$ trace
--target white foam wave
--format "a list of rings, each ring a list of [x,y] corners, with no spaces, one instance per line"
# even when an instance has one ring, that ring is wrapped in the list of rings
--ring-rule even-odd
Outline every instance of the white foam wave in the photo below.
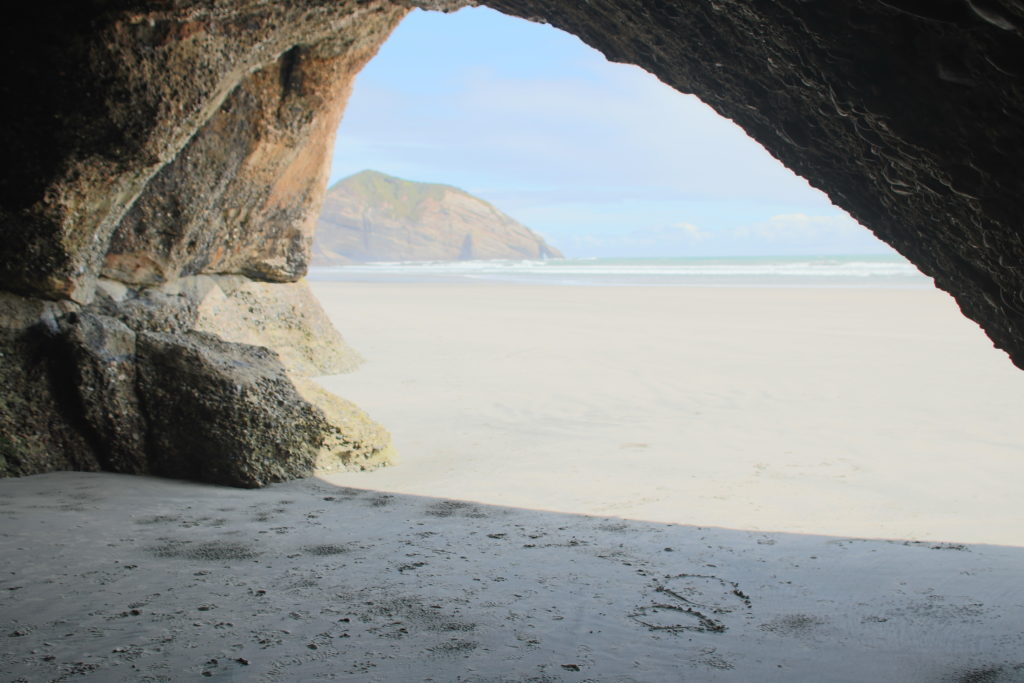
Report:
[[[921,278],[919,271],[909,262],[893,260],[734,260],[728,261],[682,260],[654,260],[647,262],[639,260],[567,260],[554,260],[423,262],[387,262],[312,269],[315,274],[327,276],[335,275],[436,275],[474,277],[493,275],[497,276],[550,277],[570,276],[584,279],[645,278],[732,278],[741,277],[798,278],[891,278],[896,277]]]

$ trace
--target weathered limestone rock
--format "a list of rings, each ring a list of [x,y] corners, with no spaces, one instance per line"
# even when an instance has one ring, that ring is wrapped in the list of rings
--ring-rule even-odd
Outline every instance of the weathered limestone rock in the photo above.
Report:
[[[372,54],[388,23],[379,32],[369,31],[358,39],[333,38],[314,46],[294,46],[276,61],[246,78],[172,161],[156,174],[122,220],[111,241],[102,273],[105,277],[133,284],[156,284],[199,273],[240,273],[256,279],[284,282],[294,281],[306,272],[316,215],[326,184],[333,138],[355,74]]]
[[[392,457],[389,434],[355,406],[319,388],[305,376],[350,370],[359,360],[328,322],[304,282],[285,285],[252,282],[242,276],[199,276],[140,291],[104,281],[97,302],[85,308],[67,302],[60,304],[0,292],[0,380],[5,388],[0,415],[0,476],[16,476],[58,469],[103,470],[190,478],[237,486],[255,486],[310,474],[315,470],[366,469],[388,464]],[[272,349],[228,340],[196,329],[218,330],[228,338],[249,339],[283,350],[287,363]]]
[[[333,137],[354,77],[407,9],[389,2],[180,3],[108,10],[82,6],[7,24],[13,54],[33,54],[36,60],[0,85],[5,94],[48,110],[56,132],[19,118],[0,135],[21,173],[0,178],[0,268],[5,288],[41,297],[93,302],[85,309],[68,304],[50,315],[49,328],[36,320],[23,326],[48,333],[11,335],[8,380],[20,389],[9,397],[3,473],[23,474],[55,468],[156,472],[248,486],[310,473],[314,465],[363,468],[385,463],[390,454],[388,434],[354,407],[323,392],[306,391],[313,401],[301,397],[277,360],[258,363],[266,383],[253,376],[249,402],[230,402],[196,389],[217,386],[229,366],[211,361],[247,347],[209,343],[199,353],[193,329],[222,335],[227,340],[277,348],[296,383],[302,376],[347,371],[359,363],[302,283],[275,287],[252,279],[291,282],[305,274],[317,206],[323,193]],[[195,362],[182,376],[195,386],[179,388],[170,413],[154,410],[154,333],[166,334],[192,349]],[[241,434],[227,428],[246,424],[246,413],[260,427]],[[181,438],[207,445],[201,452],[182,447]],[[42,81],[55,89],[26,99]],[[42,360],[33,365],[23,357],[32,346]],[[46,387],[28,388],[37,373]],[[86,31],[80,40],[65,40],[78,29]],[[175,347],[165,339],[163,359]],[[171,425],[189,432],[175,438]],[[51,40],[60,45],[38,53]]]
[[[199,301],[177,287],[150,287],[135,289],[113,281],[99,279],[96,298],[89,308],[101,314],[118,319],[133,329],[169,332],[180,332],[192,329],[197,318]]]
[[[470,0],[123,0],[118,3],[55,1],[20,6],[0,23],[4,78],[0,78],[0,143],[9,170],[0,176],[0,474],[23,474],[60,468],[154,471],[251,485],[308,472],[327,452],[349,466],[370,465],[386,455],[382,433],[344,403],[320,397],[316,389],[287,377],[276,354],[193,331],[198,326],[234,340],[277,346],[296,372],[341,367],[352,358],[342,349],[333,358],[302,337],[320,335],[317,312],[294,302],[306,296],[251,282],[297,282],[309,261],[310,225],[321,201],[326,154],[352,78],[410,6],[452,10]],[[592,0],[485,0],[491,7],[565,28],[617,61],[636,63],[676,89],[697,94],[933,277],[1017,364],[1024,369],[1024,178],[1016,167],[1024,152],[1024,4],[1016,0],[851,0],[839,3],[781,0]],[[248,277],[238,285],[190,278],[207,275]]]
[[[329,427],[323,414],[299,397],[275,354],[266,348],[226,342],[214,336],[196,332],[179,335],[145,331],[138,336],[139,395],[147,422],[154,456],[150,467],[155,474],[249,487],[311,475]]]
[[[225,275],[221,276],[190,276],[159,286],[135,288],[111,280],[99,279],[97,299],[89,308],[121,320],[134,329],[170,332],[200,331],[215,334],[228,341],[269,347],[279,354],[289,372],[303,377],[350,372],[363,361],[334,328],[305,281],[293,283],[270,283],[254,281],[243,276]]]
[[[354,404],[327,391],[309,379],[292,377],[295,387],[303,398],[322,412],[327,421],[323,438],[316,457],[315,468],[319,473],[344,470],[367,470],[390,464],[395,460],[389,433]]]
[[[136,389],[136,333],[119,320],[86,312],[70,312],[59,320],[59,351],[57,357],[61,359],[64,376],[52,378],[54,385],[64,380],[73,387],[77,405],[75,411],[80,418],[83,432],[93,446],[99,465],[105,470],[126,473],[141,473],[149,471],[145,444],[146,426],[140,412]]]
[[[265,346],[275,350],[290,373],[308,377],[349,372],[358,367],[363,360],[343,339],[330,323],[305,281],[283,284],[256,282],[241,277],[220,276],[209,278],[187,278],[183,281],[196,280],[199,287],[204,279],[210,284],[199,300],[194,329],[215,334],[228,341]]]
[[[184,146],[207,124],[209,135],[222,137],[224,159],[193,160],[201,169],[218,166],[227,171],[249,159],[245,176],[274,186],[262,203],[248,204],[264,190],[218,202],[202,196],[219,191],[226,178],[212,186],[186,185],[179,206],[195,203],[220,211],[220,227],[244,228],[250,211],[274,213],[293,229],[303,221],[286,195],[305,173],[315,173],[321,150],[286,149],[297,140],[288,136],[305,125],[304,139],[315,129],[331,128],[330,115],[312,102],[304,102],[303,78],[311,78],[310,87],[324,84],[302,64],[306,58],[325,61],[323,77],[329,80],[339,56],[348,53],[356,70],[360,54],[367,59],[407,9],[383,0],[290,0],[282,2],[186,0],[172,4],[135,0],[111,6],[107,3],[47,2],[26,6],[2,24],[0,42],[6,49],[10,67],[0,85],[0,100],[20,104],[0,129],[0,141],[9,167],[17,171],[0,178],[0,280],[11,290],[53,298],[91,299],[95,280],[117,226],[155,174],[180,155]],[[276,63],[279,69],[253,78],[240,95],[249,117],[215,116],[239,85],[256,71]],[[277,245],[269,249],[266,276],[295,279],[287,248]],[[280,111],[259,110],[266,90],[280,73]],[[239,252],[229,265],[259,270],[260,257]],[[166,268],[167,256],[180,256],[172,248],[153,254],[153,268]],[[328,92],[309,93],[314,98],[342,95],[347,84],[339,82]],[[168,188],[180,171],[171,170],[158,180],[160,190]],[[196,149],[199,156],[211,153],[218,144],[200,140]],[[185,235],[184,256],[190,256],[188,225],[176,231]],[[325,101],[326,108],[339,112],[343,101]],[[217,261],[215,252],[191,256]]]
[[[0,292],[0,444],[0,476],[16,476],[65,469],[93,471],[100,469],[100,462],[81,427],[75,389],[62,381],[67,374],[66,355],[60,347],[58,320],[70,307]]]

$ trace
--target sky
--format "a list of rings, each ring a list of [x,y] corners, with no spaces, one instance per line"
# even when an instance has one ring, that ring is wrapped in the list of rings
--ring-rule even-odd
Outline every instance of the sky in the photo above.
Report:
[[[454,185],[488,201],[542,235],[569,257],[662,257],[889,254],[893,252],[801,178],[785,168],[740,129],[692,96],[676,92],[636,66],[614,64],[570,34],[483,8],[468,8],[449,14],[414,10],[357,78],[334,148],[330,183],[367,168],[408,179]]]

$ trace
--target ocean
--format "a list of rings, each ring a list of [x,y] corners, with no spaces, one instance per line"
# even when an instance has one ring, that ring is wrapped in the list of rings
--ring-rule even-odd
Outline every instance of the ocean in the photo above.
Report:
[[[386,262],[310,268],[309,280],[365,282],[482,282],[574,286],[635,286],[881,288],[933,288],[932,280],[922,274],[909,262],[898,256],[866,256],[695,258],[604,258],[435,262]]]

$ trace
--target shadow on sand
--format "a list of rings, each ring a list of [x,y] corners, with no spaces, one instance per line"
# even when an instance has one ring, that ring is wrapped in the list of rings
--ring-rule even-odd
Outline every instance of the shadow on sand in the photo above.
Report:
[[[112,474],[60,473],[0,482],[0,678],[4,681],[318,681],[939,681],[981,683],[1024,680],[1024,550],[1012,547],[856,539],[672,525],[544,512],[338,487],[313,479],[251,491]]]

